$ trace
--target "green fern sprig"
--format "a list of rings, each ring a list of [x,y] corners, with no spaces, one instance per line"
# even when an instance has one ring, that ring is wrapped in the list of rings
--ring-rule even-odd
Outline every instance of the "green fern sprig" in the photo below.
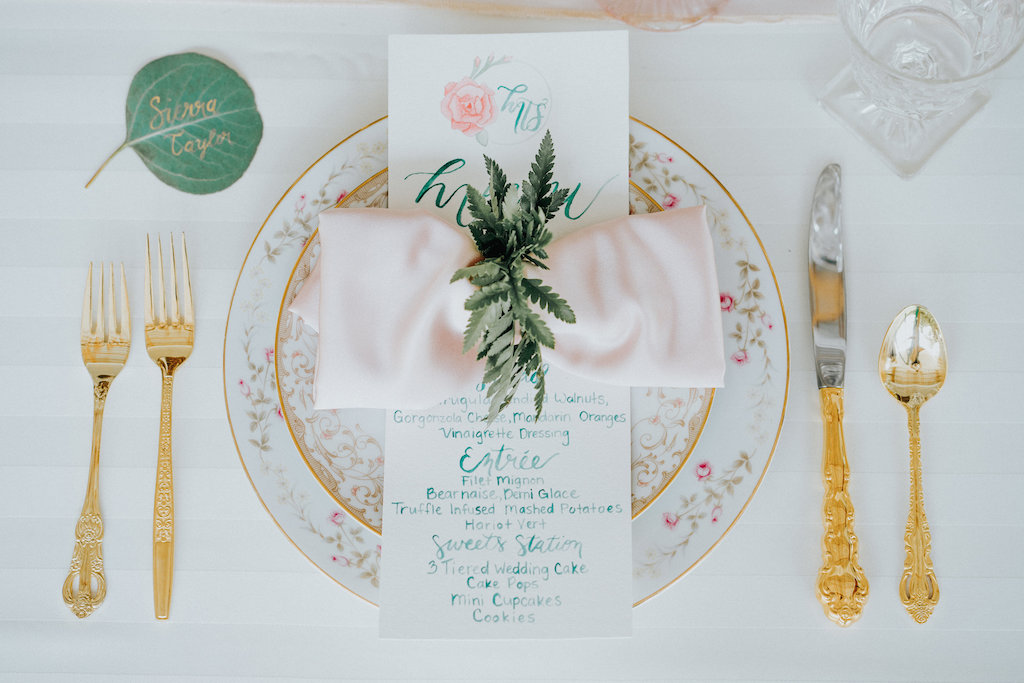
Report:
[[[548,325],[531,304],[567,323],[575,323],[575,314],[567,302],[539,279],[526,277],[524,271],[526,263],[545,270],[546,247],[553,238],[545,223],[555,216],[569,194],[567,189],[551,190],[555,156],[550,130],[545,135],[517,200],[510,201],[510,185],[504,172],[493,159],[484,156],[489,182],[487,197],[471,186],[467,188],[467,204],[473,219],[469,229],[482,260],[454,272],[451,282],[466,279],[478,288],[466,300],[465,307],[471,314],[464,334],[463,353],[476,347],[478,360],[485,360],[483,378],[490,402],[489,423],[511,402],[524,376],[536,376],[534,399],[535,417],[539,417],[543,407],[545,384],[541,347],[554,348],[555,338]]]

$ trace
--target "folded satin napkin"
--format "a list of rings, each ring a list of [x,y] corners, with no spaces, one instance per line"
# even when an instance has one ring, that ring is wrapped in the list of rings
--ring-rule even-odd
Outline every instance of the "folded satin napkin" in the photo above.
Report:
[[[421,210],[361,209],[331,209],[320,214],[319,232],[321,251],[318,262],[288,309],[319,333],[315,389],[315,408],[425,408],[472,388],[482,375],[483,364],[473,351],[462,354],[463,333],[469,316],[463,304],[475,288],[465,280],[450,283],[451,274],[480,256],[467,232]],[[577,322],[573,325],[545,317],[555,336],[555,349],[543,349],[544,362],[571,373],[605,383],[630,386],[721,387],[725,369],[720,304],[712,241],[706,224],[704,206],[613,219],[575,231],[547,246],[549,270],[533,272],[565,299],[575,311]]]

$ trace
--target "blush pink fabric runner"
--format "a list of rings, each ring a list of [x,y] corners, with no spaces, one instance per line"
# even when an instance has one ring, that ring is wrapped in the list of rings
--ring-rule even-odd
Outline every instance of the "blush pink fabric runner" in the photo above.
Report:
[[[474,287],[464,280],[450,284],[451,274],[479,256],[467,232],[425,212],[382,209],[332,209],[320,214],[321,257],[288,309],[319,333],[315,408],[425,408],[472,388],[482,375],[483,361],[476,361],[474,352],[462,354],[462,337],[469,316],[462,306]],[[556,340],[555,349],[543,349],[544,362],[571,373],[605,383],[631,386],[722,387],[725,366],[719,294],[712,243],[702,206],[620,218],[589,226],[553,242],[548,248],[550,270],[533,273],[566,299],[576,312],[577,324],[567,324],[547,316]]]

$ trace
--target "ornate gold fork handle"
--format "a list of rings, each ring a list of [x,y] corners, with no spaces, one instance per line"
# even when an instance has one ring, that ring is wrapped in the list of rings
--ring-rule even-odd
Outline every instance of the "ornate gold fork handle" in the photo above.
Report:
[[[111,379],[101,378],[94,381],[94,417],[90,464],[86,496],[81,514],[75,528],[75,544],[69,572],[63,584],[63,599],[77,617],[82,618],[89,616],[105,599],[106,587],[102,553],[103,523],[98,500],[98,469],[103,415],[106,396],[111,383]]]
[[[824,533],[822,544],[824,561],[818,575],[817,594],[828,618],[840,625],[847,626],[859,618],[868,595],[869,585],[866,576],[858,562],[858,540],[854,532],[854,508],[848,491],[849,471],[842,426],[843,410],[843,389],[838,387],[826,387],[819,390],[824,430],[823,473],[825,492],[823,505]]]
[[[172,408],[174,371],[185,360],[181,358],[164,358],[159,361],[162,378],[160,427],[154,504],[153,549],[153,576],[155,617],[159,619],[168,619],[173,579],[174,535],[174,513],[172,459]]]
[[[899,586],[901,600],[909,614],[919,623],[925,623],[931,615],[939,599],[940,592],[930,556],[931,536],[924,508],[920,436],[919,405],[912,400],[907,406],[910,438],[910,476],[911,480],[910,507],[905,534],[906,558]]]

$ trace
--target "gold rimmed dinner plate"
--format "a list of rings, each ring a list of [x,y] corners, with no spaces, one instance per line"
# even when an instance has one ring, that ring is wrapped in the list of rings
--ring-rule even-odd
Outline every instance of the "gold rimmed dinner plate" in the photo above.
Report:
[[[242,267],[231,304],[225,336],[224,377],[228,416],[243,465],[265,508],[296,547],[329,576],[364,599],[375,603],[379,585],[381,472],[384,456],[382,411],[313,411],[311,402],[316,338],[288,315],[286,306],[320,253],[314,234],[320,211],[343,203],[347,206],[383,205],[386,201],[386,119],[381,119],[345,139],[310,166],[283,195],[257,234]],[[749,502],[767,468],[779,434],[788,390],[789,357],[784,312],[776,280],[759,239],[735,200],[704,166],[671,140],[641,122],[630,119],[630,164],[633,210],[705,204],[715,246],[727,354],[726,386],[716,392],[709,412],[711,392],[644,388],[633,390],[633,530],[634,600],[640,603],[686,573],[722,539]]]

